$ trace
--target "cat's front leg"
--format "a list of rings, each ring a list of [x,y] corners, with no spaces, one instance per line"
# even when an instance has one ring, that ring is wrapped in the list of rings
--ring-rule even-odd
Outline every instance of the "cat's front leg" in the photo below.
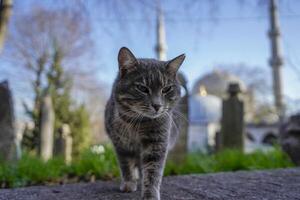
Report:
[[[117,152],[120,169],[122,178],[121,182],[120,189],[122,192],[133,192],[137,190],[137,185],[136,166],[136,160],[134,156],[133,157],[132,152],[124,150],[125,149],[117,149]]]
[[[164,167],[167,154],[167,139],[163,137],[159,138],[151,138],[144,138],[142,141],[141,163],[142,181],[142,200],[160,200],[160,187],[163,174]]]

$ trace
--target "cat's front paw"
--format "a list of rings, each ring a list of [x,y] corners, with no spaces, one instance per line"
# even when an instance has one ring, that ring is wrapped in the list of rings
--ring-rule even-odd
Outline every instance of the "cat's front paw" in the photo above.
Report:
[[[123,192],[133,192],[137,190],[137,182],[135,181],[122,181],[121,185],[120,186],[120,190]]]
[[[160,196],[159,191],[146,191],[142,193],[142,200],[160,200]]]

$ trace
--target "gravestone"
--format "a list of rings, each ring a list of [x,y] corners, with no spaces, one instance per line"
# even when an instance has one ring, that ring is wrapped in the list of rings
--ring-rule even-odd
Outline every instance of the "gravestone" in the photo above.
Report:
[[[17,158],[16,153],[15,131],[15,122],[13,104],[11,92],[9,88],[9,85],[7,81],[3,81],[5,82],[0,83],[0,159],[2,159],[5,161],[12,161],[16,159]]]
[[[300,113],[290,117],[288,121],[281,127],[280,136],[280,142],[283,150],[289,155],[291,159],[296,165],[300,166]]]
[[[239,94],[241,91],[238,83],[230,83],[228,87],[228,98],[224,100],[223,101],[222,109],[221,132],[221,140],[220,149],[237,149],[243,151],[244,147],[244,105],[243,101],[239,98]]]
[[[52,158],[53,153],[54,127],[54,114],[51,96],[49,94],[45,94],[43,98],[42,97],[41,112],[41,116],[40,121],[41,119],[40,128],[40,144],[39,142],[40,154],[41,158],[46,161]]]
[[[70,164],[72,160],[72,148],[73,140],[71,134],[70,128],[68,124],[63,124],[61,128],[59,130],[59,135],[55,142],[55,155],[63,157],[66,164]]]
[[[179,134],[176,142],[174,147],[172,149],[169,154],[168,159],[175,162],[179,162],[183,160],[186,156],[187,152],[187,147],[188,123],[188,100],[189,96],[187,87],[187,83],[186,79],[182,73],[178,73],[178,79],[182,87],[182,96],[180,101],[178,107],[175,112],[175,117],[174,122],[176,125],[172,131],[179,131]]]

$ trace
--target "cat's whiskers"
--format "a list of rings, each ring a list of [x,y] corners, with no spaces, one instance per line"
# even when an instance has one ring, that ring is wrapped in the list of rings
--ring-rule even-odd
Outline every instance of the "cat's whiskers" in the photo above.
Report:
[[[116,125],[114,124],[118,125],[118,121],[121,120],[123,120],[121,116],[121,115],[125,116],[129,116],[126,114],[130,113],[134,113],[130,110],[126,110],[126,111],[121,112],[123,113],[118,113],[118,117],[117,115],[114,119],[114,122],[111,124]],[[127,138],[125,137],[124,137],[127,131],[128,133],[130,129],[130,122],[129,124],[127,123],[123,123],[122,123],[124,127],[125,125],[124,129],[121,129],[118,136],[120,137],[118,138]]]
[[[141,117],[141,114],[137,113],[139,114],[135,115],[133,118],[132,117],[130,121],[126,123],[126,130],[122,131],[122,136],[124,136],[125,131],[126,133],[131,135],[132,137],[133,135],[136,140],[137,138],[137,129],[136,127],[138,119]],[[128,139],[131,137],[123,137]]]
[[[179,116],[179,117],[187,122],[188,122],[188,120],[183,114],[178,111],[174,109],[173,112],[177,115],[175,116]]]
[[[179,132],[179,129],[177,125],[170,114],[167,112],[166,112],[171,122],[172,125],[173,123],[175,128],[177,132],[178,130]]]

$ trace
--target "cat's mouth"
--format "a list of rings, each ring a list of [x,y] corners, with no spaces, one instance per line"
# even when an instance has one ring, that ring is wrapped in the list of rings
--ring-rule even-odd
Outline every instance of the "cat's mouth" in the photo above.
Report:
[[[154,119],[159,117],[165,114],[166,114],[167,110],[164,109],[159,111],[149,110],[151,109],[147,110],[144,110],[134,109],[134,111],[142,116],[149,118],[150,118]]]

